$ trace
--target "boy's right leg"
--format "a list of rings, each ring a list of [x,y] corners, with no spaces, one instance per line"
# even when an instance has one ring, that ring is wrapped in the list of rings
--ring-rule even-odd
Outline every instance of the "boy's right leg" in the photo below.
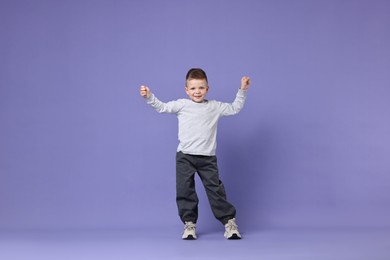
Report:
[[[192,161],[192,157],[181,152],[177,152],[176,157],[176,199],[178,210],[179,215],[183,223],[189,222],[196,223],[198,216],[198,199],[195,188],[195,182],[194,177],[196,170],[194,166]]]

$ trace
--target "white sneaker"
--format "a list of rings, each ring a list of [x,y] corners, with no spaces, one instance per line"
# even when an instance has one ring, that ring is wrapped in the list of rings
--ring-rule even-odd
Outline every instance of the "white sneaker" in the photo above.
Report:
[[[192,222],[185,222],[184,231],[182,237],[182,239],[187,240],[193,240],[197,239],[196,232],[196,224]]]
[[[228,239],[241,239],[241,236],[238,230],[238,226],[235,221],[235,218],[231,219],[230,219],[226,225],[225,223],[225,230],[224,237]]]

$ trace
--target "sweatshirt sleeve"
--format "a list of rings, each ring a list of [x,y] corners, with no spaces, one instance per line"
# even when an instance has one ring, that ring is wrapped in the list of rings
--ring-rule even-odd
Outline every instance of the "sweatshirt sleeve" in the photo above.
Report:
[[[165,103],[161,101],[152,93],[147,99],[146,97],[146,102],[158,112],[161,113],[176,113],[180,111],[184,105],[184,102],[181,100],[172,101]]]
[[[221,101],[220,105],[221,115],[224,116],[234,115],[240,112],[242,109],[246,100],[247,90],[243,90],[239,89],[236,95],[235,100],[231,103],[222,103]]]

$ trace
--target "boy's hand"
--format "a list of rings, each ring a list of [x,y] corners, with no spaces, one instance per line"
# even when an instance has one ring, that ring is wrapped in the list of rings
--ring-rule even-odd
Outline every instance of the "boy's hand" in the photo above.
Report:
[[[145,98],[149,98],[151,93],[149,88],[146,86],[141,86],[140,89],[140,95]]]
[[[244,76],[243,78],[242,76],[240,89],[243,90],[248,90],[250,83],[250,78],[248,76]]]

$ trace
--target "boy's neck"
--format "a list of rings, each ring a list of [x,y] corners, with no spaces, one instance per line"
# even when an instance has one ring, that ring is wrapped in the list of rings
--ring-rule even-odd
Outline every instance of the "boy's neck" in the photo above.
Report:
[[[198,104],[206,103],[209,101],[206,99],[202,100],[201,102],[197,102],[191,99],[190,98],[191,101]]]

